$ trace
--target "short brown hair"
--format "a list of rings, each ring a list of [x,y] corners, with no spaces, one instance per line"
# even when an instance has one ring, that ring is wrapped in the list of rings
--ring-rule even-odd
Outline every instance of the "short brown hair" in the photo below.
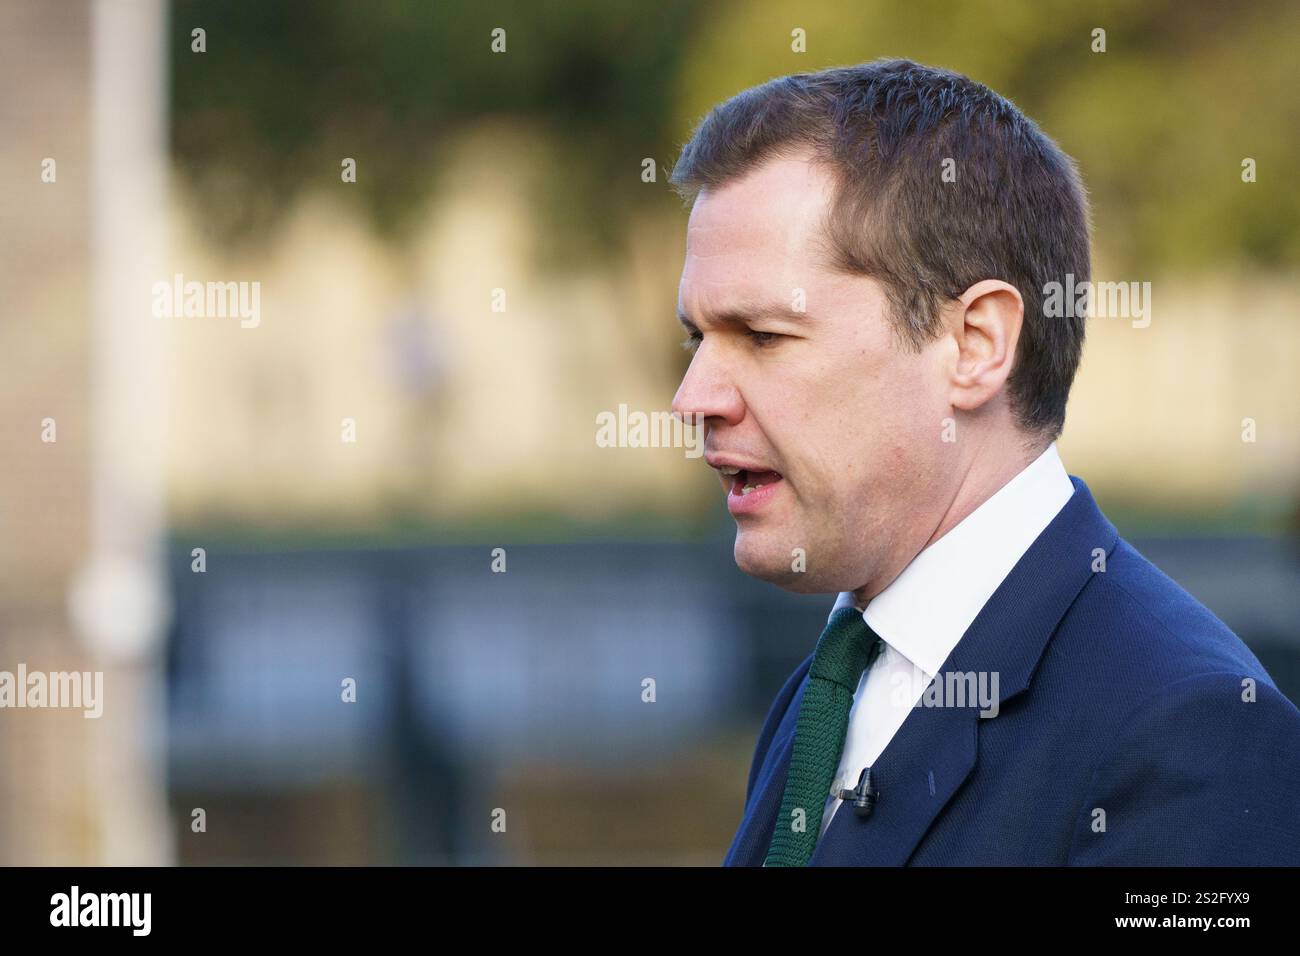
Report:
[[[982,279],[1000,279],[1017,287],[1025,303],[1025,316],[1008,391],[1019,427],[1053,440],[1063,428],[1067,398],[1082,352],[1085,316],[1044,316],[1044,286],[1072,274],[1077,285],[1090,278],[1089,213],[1085,192],[1073,161],[1008,100],[961,74],[895,59],[780,77],[744,91],[713,108],[697,126],[669,180],[688,204],[702,191],[736,179],[765,160],[808,148],[835,173],[836,191],[823,227],[831,267],[879,279],[887,292],[895,335],[915,350],[940,332],[939,308]],[[955,170],[955,181],[944,182],[943,169]]]

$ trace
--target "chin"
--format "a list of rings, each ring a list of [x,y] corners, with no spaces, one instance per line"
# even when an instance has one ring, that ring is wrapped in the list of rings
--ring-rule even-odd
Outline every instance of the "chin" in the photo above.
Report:
[[[786,548],[752,532],[739,532],[735,541],[734,556],[738,568],[747,575],[795,593],[821,593],[825,590],[823,583],[805,571],[796,571],[791,567],[794,562],[793,548]]]

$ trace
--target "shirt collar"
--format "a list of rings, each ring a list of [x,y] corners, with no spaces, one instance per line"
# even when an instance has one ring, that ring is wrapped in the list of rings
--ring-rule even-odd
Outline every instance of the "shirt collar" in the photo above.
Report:
[[[1053,442],[1030,464],[946,534],[921,551],[887,587],[869,602],[862,616],[880,638],[932,678],[1005,577],[1073,494],[1074,488]],[[852,592],[841,592],[832,611],[854,604]]]

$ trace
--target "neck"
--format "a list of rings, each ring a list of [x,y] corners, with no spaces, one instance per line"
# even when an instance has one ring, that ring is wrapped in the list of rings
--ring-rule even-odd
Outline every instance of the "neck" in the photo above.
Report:
[[[978,454],[965,465],[965,472],[958,478],[956,486],[944,500],[900,554],[894,555],[876,579],[853,591],[855,605],[863,610],[870,600],[886,588],[921,551],[944,536],[1040,456],[1050,443],[1039,442],[1031,444],[1012,443],[1010,451],[1000,450],[998,454]]]

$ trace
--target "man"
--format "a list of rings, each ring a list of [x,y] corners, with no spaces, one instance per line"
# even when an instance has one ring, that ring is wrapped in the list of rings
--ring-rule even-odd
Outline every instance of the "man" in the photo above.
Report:
[[[823,635],[776,696],[754,748],[743,818],[725,860],[726,865],[1300,864],[1300,716],[1239,637],[1119,537],[1079,478],[1068,476],[1055,448],[1084,337],[1083,317],[1044,315],[1045,285],[1090,275],[1088,209],[1072,161],[1011,103],[966,77],[897,60],[779,78],[725,101],[700,122],[671,179],[692,206],[677,310],[694,354],[672,408],[704,420],[706,460],[718,473],[737,527],[734,556],[743,571],[794,592],[841,593]]]

